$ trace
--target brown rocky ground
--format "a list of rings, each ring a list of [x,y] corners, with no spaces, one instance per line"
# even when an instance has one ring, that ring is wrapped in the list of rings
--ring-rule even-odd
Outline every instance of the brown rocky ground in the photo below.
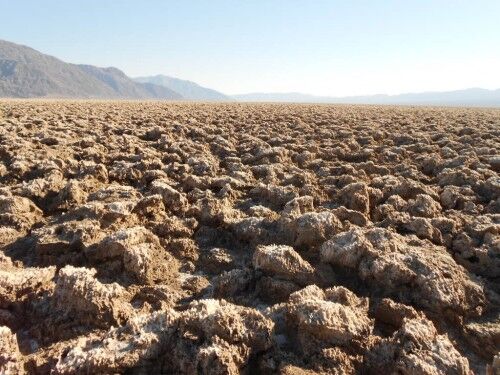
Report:
[[[0,121],[0,374],[198,373],[211,374],[263,373],[300,374],[468,374],[500,371],[500,177],[500,110],[302,105],[278,105],[33,101],[2,101]]]

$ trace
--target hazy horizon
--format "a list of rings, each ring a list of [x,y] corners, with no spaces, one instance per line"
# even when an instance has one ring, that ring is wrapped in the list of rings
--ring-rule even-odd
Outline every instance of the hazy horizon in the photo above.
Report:
[[[0,12],[5,15],[0,33],[0,38],[28,46],[68,62],[117,67],[132,77],[162,74],[192,81],[230,95],[250,93],[285,93],[298,92],[313,95],[338,97],[364,95],[446,91],[477,87],[488,89],[500,89],[500,50],[494,47],[500,39],[500,25],[497,21],[500,5],[497,1],[458,2],[452,1],[363,1],[344,3],[333,1],[318,1],[305,3],[297,1],[257,1],[250,3],[223,1],[204,2],[150,1],[146,5],[128,0],[119,2],[79,1],[65,3],[52,0],[43,2],[30,0],[15,2],[0,0]]]

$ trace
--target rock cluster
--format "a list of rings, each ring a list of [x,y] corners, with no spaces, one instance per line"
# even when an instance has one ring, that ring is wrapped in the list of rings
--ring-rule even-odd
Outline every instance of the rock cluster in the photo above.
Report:
[[[173,374],[315,374],[479,374],[500,372],[500,153],[500,114],[499,110],[300,105],[162,103],[158,102],[2,101],[0,123],[0,374]]]

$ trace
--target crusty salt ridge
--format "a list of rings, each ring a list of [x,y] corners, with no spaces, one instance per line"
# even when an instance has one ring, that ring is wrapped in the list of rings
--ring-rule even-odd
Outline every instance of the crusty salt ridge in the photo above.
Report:
[[[170,373],[237,374],[348,374],[355,373],[444,374],[499,373],[500,249],[500,110],[310,105],[218,104],[82,101],[3,101],[0,107],[0,374]]]

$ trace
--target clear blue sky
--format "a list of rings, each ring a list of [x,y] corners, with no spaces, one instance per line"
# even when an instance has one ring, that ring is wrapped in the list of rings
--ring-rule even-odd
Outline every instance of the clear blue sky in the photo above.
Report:
[[[294,91],[325,95],[341,95],[412,92],[430,90],[446,90],[470,87],[500,88],[500,0],[407,0],[373,1],[267,0],[141,1],[81,0],[0,0],[0,38],[29,46],[69,62],[118,67],[130,76],[165,74],[192,80],[227,93]]]

